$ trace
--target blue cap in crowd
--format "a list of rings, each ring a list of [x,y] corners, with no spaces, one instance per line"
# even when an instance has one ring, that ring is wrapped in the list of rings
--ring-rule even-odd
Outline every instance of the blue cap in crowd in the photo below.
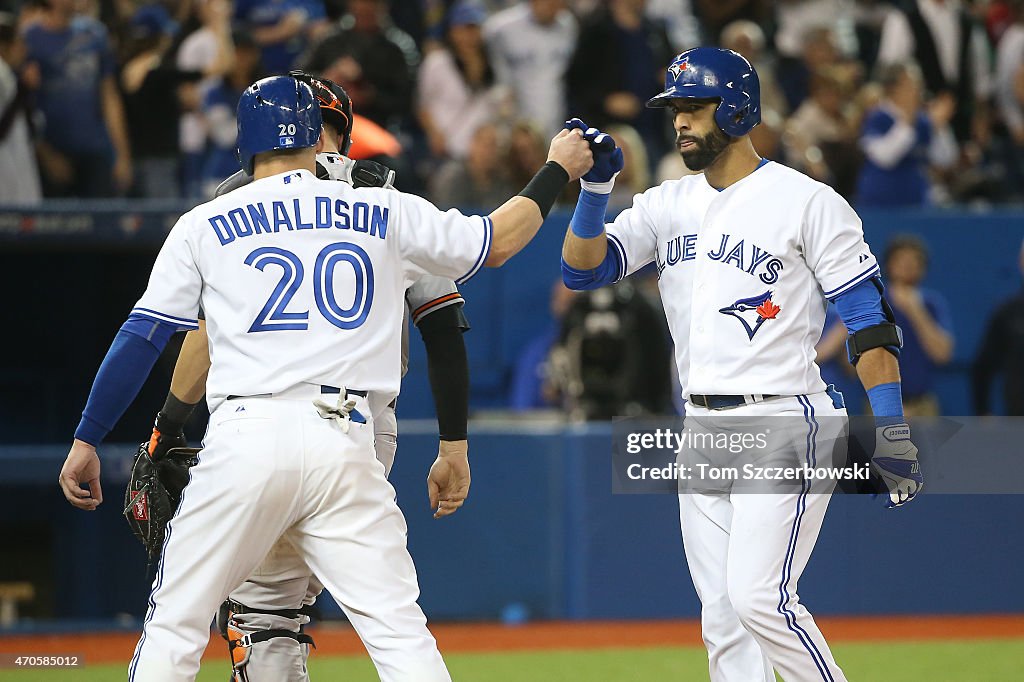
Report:
[[[448,14],[448,24],[450,27],[466,25],[481,25],[486,18],[487,14],[485,9],[477,3],[470,0],[464,0],[453,5]]]
[[[132,16],[130,21],[131,33],[134,38],[141,39],[162,35],[175,35],[178,30],[178,24],[172,17],[164,5],[160,4],[147,4],[139,8]]]

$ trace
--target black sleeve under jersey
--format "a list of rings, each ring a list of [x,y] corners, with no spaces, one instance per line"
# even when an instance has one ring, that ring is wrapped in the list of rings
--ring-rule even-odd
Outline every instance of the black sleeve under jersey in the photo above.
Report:
[[[463,305],[448,306],[427,315],[417,325],[426,347],[429,379],[434,400],[440,439],[450,441],[467,439],[469,379],[468,361],[463,333],[468,326],[463,310]]]

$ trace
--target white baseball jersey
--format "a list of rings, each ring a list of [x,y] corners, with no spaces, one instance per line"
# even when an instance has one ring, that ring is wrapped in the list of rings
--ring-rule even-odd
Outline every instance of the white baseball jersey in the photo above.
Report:
[[[492,226],[489,218],[439,210],[422,198],[377,188],[354,189],[345,183],[321,180],[301,169],[258,180],[193,209],[179,219],[159,253],[146,291],[132,311],[186,329],[195,327],[200,305],[206,314],[212,365],[206,387],[211,411],[228,395],[250,395],[279,392],[304,382],[397,394],[400,378],[400,324],[406,288],[428,273],[464,282],[481,268],[490,248]]]
[[[753,173],[721,191],[709,185],[703,174],[668,181],[635,197],[633,205],[607,227],[609,242],[624,264],[620,278],[656,261],[659,272],[659,287],[676,350],[676,359],[684,398],[692,394],[752,394],[797,395],[825,390],[816,364],[814,347],[821,335],[828,298],[833,298],[879,272],[877,263],[864,240],[861,221],[848,203],[829,187],[778,163],[766,162]]]

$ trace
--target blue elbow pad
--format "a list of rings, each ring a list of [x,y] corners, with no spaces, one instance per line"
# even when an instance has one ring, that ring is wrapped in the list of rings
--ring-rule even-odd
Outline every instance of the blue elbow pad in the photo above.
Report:
[[[851,334],[866,328],[889,321],[883,310],[880,287],[880,281],[877,277],[868,279],[836,297],[834,301],[838,314]]]
[[[563,281],[567,288],[574,290],[593,290],[620,280],[624,274],[624,265],[621,261],[617,252],[609,242],[605,258],[598,267],[590,270],[579,270],[568,265],[563,258],[561,262],[561,266]]]
[[[136,396],[160,354],[176,330],[175,326],[133,313],[119,330],[98,371],[79,425],[74,437],[96,447],[110,431]]]

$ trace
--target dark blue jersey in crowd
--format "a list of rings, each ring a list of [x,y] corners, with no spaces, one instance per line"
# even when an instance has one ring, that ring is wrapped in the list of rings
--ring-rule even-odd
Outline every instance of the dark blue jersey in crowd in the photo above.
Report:
[[[916,139],[907,154],[892,168],[881,168],[869,158],[865,158],[857,184],[857,208],[867,207],[920,206],[928,203],[929,182],[927,176],[929,146],[932,138],[931,123],[924,114],[918,114],[914,124]],[[897,123],[893,113],[883,108],[877,108],[867,114],[862,129],[862,139],[884,136]]]
[[[235,20],[247,30],[277,25],[289,12],[298,11],[305,13],[307,23],[324,19],[326,15],[323,0],[235,0]],[[261,54],[263,68],[268,73],[284,73],[293,68],[298,57],[307,48],[307,39],[302,31],[298,35],[286,41],[263,46]]]
[[[101,88],[103,79],[114,74],[115,64],[106,29],[100,22],[88,17],[80,16],[73,19],[67,29],[53,31],[37,23],[26,30],[25,37],[29,60],[38,63],[41,73],[41,83],[37,98],[38,109],[44,115],[43,138],[57,149],[69,154],[113,154],[110,138],[103,118]]]
[[[933,386],[933,380],[936,366],[927,355],[915,330],[909,319],[897,306],[892,304],[895,318],[903,333],[904,344],[899,357],[899,365],[902,389],[904,398],[914,398],[930,392]],[[952,322],[949,306],[944,296],[937,291],[921,288],[920,293],[924,307],[938,326],[951,335],[953,331]]]

